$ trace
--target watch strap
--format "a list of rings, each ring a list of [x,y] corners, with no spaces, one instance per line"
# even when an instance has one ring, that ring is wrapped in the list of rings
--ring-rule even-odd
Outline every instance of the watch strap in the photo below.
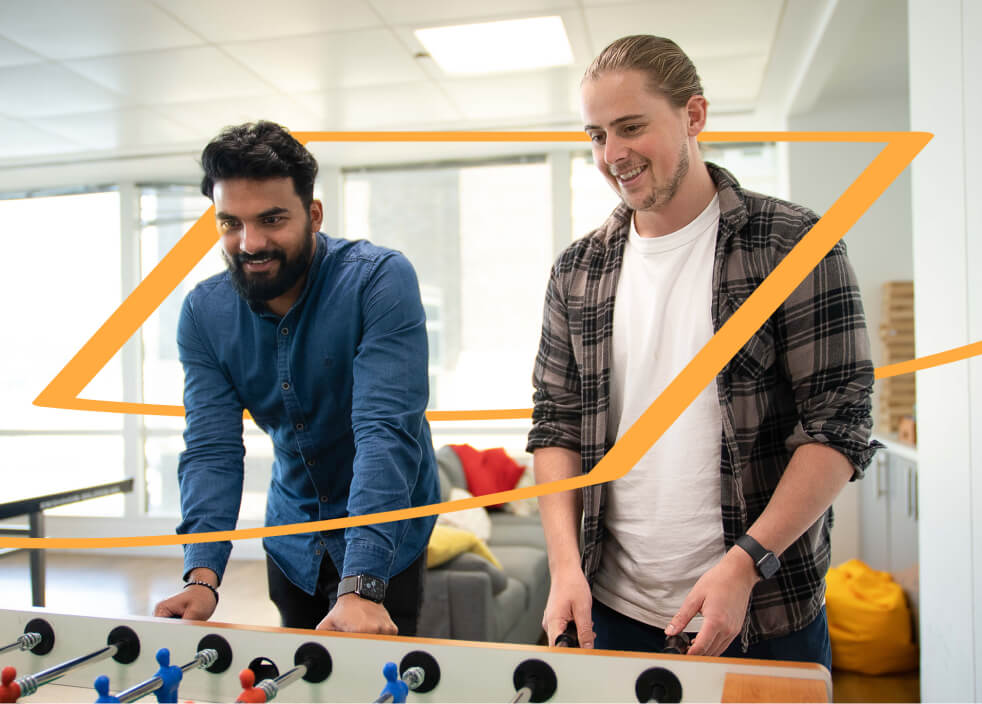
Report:
[[[386,582],[372,575],[360,574],[358,575],[352,575],[341,579],[338,586],[337,595],[339,597],[349,593],[354,593],[363,598],[380,604],[384,599],[386,588]]]
[[[754,538],[748,534],[743,534],[734,542],[741,548],[750,555],[756,570],[762,578],[767,579],[773,576],[776,572],[780,565],[779,559],[770,551],[765,548]]]

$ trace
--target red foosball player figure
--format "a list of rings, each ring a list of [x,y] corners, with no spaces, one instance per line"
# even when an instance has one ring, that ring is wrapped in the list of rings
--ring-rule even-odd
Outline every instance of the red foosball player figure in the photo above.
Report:
[[[266,702],[266,694],[264,690],[254,687],[255,679],[255,674],[251,669],[245,668],[239,672],[240,683],[243,688],[243,690],[237,698],[235,702],[250,703],[262,703]]]
[[[21,694],[21,687],[15,682],[16,676],[16,669],[11,666],[6,666],[0,673],[0,702],[5,703],[17,702]]]

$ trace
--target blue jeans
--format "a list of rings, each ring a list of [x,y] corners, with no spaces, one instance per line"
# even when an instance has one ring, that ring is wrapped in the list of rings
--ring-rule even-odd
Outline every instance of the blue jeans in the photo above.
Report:
[[[738,636],[720,656],[732,657],[816,662],[831,670],[831,650],[826,612],[824,605],[818,615],[812,622],[800,630],[784,636],[763,640],[751,646],[746,653],[742,652]],[[601,649],[624,650],[647,652],[661,652],[665,644],[665,635],[662,629],[632,619],[594,600],[592,614],[596,636],[595,647]]]

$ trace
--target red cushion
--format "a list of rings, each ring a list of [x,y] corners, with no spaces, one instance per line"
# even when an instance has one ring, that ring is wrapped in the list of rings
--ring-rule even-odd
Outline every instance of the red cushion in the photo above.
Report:
[[[513,489],[526,469],[510,458],[502,447],[479,451],[468,445],[463,445],[450,445],[461,461],[468,487],[468,491],[475,496],[490,494]],[[499,508],[500,504],[488,508]]]

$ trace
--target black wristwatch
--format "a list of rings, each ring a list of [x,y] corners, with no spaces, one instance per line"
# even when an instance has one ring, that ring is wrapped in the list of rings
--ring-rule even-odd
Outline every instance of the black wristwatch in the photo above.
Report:
[[[748,534],[744,534],[736,540],[736,544],[750,555],[755,565],[757,571],[762,579],[768,579],[775,575],[780,567],[780,561],[774,553],[766,549],[755,539]]]
[[[340,597],[349,593],[354,593],[361,597],[380,604],[384,599],[386,590],[386,581],[373,576],[365,574],[360,574],[346,577],[341,580],[338,587],[337,596]]]

